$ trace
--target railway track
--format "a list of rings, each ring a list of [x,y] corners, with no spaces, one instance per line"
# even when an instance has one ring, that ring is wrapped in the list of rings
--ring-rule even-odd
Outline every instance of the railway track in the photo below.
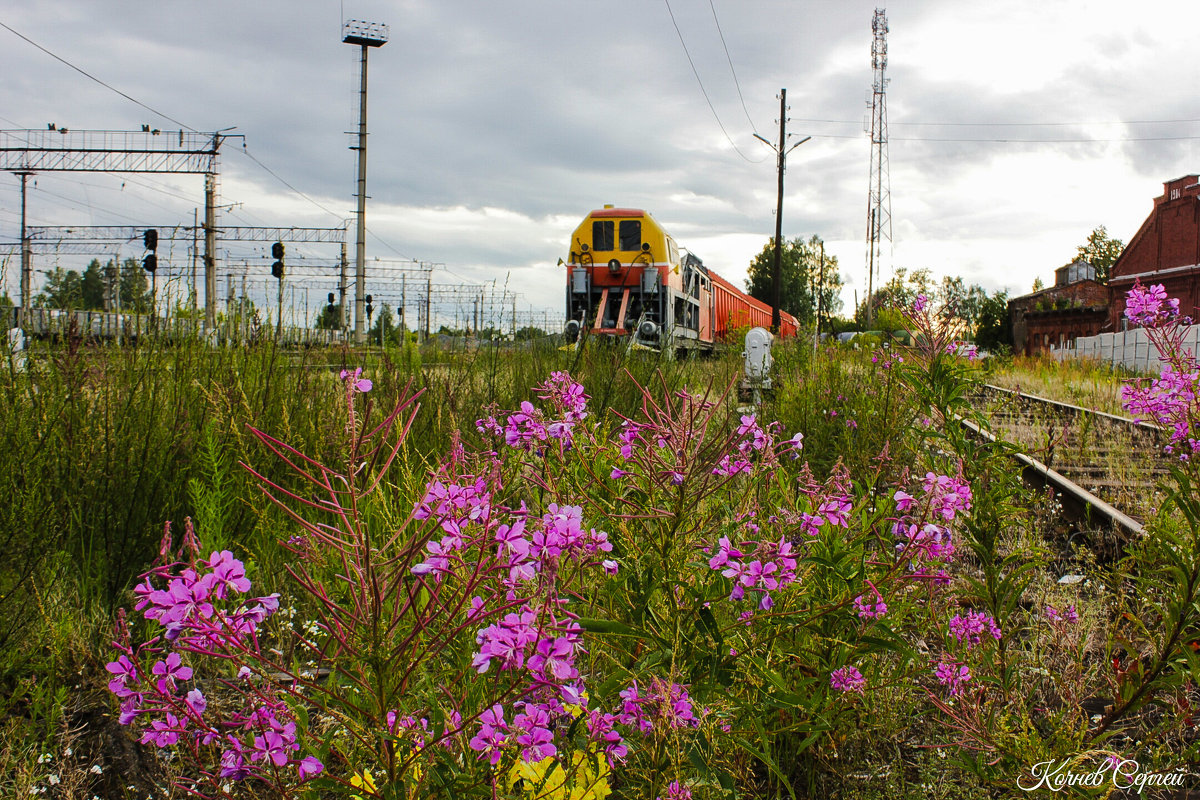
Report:
[[[989,430],[970,426],[981,435],[1004,440],[1021,451],[1013,457],[1022,462],[1027,481],[1052,486],[1061,497],[1065,512],[1095,524],[1107,525],[1135,535],[1142,534],[1142,523],[1153,514],[1163,499],[1157,485],[1170,471],[1161,451],[1160,429],[1153,425],[991,385],[983,385],[975,400],[989,412]]]

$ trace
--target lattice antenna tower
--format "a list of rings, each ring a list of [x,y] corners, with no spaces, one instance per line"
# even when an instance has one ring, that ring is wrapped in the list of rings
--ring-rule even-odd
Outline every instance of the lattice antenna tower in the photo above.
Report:
[[[883,240],[892,243],[892,224],[888,148],[888,135],[886,105],[886,90],[889,80],[886,76],[888,23],[885,9],[876,8],[873,19],[872,63],[873,73],[870,134],[871,149],[867,233],[867,256],[868,276],[867,299],[867,328],[873,324],[873,280],[876,273],[881,273],[882,249]]]

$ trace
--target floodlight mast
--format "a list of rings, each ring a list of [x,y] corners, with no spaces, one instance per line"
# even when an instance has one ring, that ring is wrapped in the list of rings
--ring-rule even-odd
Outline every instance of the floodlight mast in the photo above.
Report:
[[[355,341],[360,344],[365,341],[365,223],[366,187],[368,48],[379,47],[388,41],[389,29],[387,25],[359,20],[347,20],[343,27],[343,42],[361,47],[360,100],[358,142],[358,160],[356,252],[355,273]]]

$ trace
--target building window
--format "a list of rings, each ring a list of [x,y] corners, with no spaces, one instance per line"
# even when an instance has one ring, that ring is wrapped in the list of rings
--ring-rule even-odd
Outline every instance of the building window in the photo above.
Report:
[[[619,249],[622,251],[640,251],[642,246],[641,231],[641,224],[640,220],[624,220],[620,222],[619,231],[620,245]]]
[[[594,250],[604,252],[613,250],[614,238],[614,222],[610,220],[601,221],[597,220],[593,222],[592,245]]]

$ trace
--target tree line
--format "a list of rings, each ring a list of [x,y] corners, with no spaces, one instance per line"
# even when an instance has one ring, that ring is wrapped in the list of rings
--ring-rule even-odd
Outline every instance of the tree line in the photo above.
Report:
[[[122,311],[132,313],[144,313],[150,310],[152,303],[151,291],[146,273],[137,259],[127,258],[121,262],[119,269],[113,259],[104,264],[94,258],[82,273],[76,270],[57,267],[44,273],[46,277],[42,290],[32,298],[34,308],[51,308],[92,311]]]
[[[978,284],[967,284],[961,277],[943,276],[939,281],[928,268],[911,269],[897,268],[890,279],[856,306],[852,317],[841,317],[843,283],[836,256],[825,253],[822,238],[814,234],[808,238],[798,237],[783,242],[781,248],[781,309],[793,315],[804,325],[816,324],[822,332],[862,331],[866,329],[869,306],[873,330],[893,332],[907,327],[903,312],[922,294],[944,311],[944,318],[960,337],[972,340],[982,349],[997,350],[1012,346],[1012,331],[1007,308],[1009,292],[1001,290],[990,293]],[[1074,259],[1083,260],[1094,266],[1097,282],[1106,283],[1112,266],[1125,248],[1122,241],[1109,236],[1104,226],[1097,226],[1076,250]],[[749,265],[746,289],[751,296],[770,305],[773,301],[774,239],[772,237]],[[1032,290],[1039,291],[1044,285],[1039,277]]]

